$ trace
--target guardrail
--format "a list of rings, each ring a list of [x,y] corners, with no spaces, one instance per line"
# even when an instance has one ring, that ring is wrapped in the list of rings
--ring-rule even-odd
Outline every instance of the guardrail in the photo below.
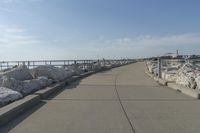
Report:
[[[158,68],[156,72],[157,73],[153,73],[160,78],[161,76],[161,70],[169,65],[174,64],[174,65],[179,64],[183,64],[188,62],[194,64],[194,68],[195,66],[198,70],[200,67],[200,65],[196,65],[199,64],[200,64],[200,60],[198,59],[165,59],[159,58],[156,60],[146,60],[147,62],[149,61],[154,64],[156,64]]]
[[[108,64],[115,63],[125,62],[130,63],[134,62],[136,60],[130,59],[126,59],[110,60],[106,60],[102,59],[104,60],[36,60],[20,61],[0,61],[0,70],[2,70],[15,67],[16,66],[18,66],[22,64],[25,65],[29,68],[33,68],[43,65],[51,65],[57,67],[66,67],[71,65],[75,65],[75,64],[84,68],[87,66],[91,66],[91,68],[94,64],[98,63],[102,65],[100,66],[104,66]]]

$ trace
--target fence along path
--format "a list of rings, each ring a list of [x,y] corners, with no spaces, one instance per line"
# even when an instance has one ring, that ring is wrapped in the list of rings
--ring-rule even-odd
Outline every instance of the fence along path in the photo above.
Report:
[[[135,61],[131,59],[120,59],[118,60],[36,60],[20,61],[0,61],[0,70],[2,70],[14,67],[19,65],[22,64],[26,65],[28,68],[32,68],[43,65],[50,65],[58,67],[64,67],[75,64],[83,67],[90,66],[94,65],[96,63],[100,63],[98,64],[104,65],[116,62],[130,62],[128,63]]]

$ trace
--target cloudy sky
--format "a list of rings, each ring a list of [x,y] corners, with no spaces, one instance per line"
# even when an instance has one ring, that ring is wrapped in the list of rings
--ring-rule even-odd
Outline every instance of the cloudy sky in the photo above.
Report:
[[[161,55],[170,52],[175,52],[177,48],[183,54],[200,54],[200,0],[0,0],[0,60],[13,60],[48,59],[82,59],[105,58],[135,58]]]

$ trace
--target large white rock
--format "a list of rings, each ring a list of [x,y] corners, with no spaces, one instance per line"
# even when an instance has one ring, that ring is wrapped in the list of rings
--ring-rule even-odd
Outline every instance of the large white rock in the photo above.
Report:
[[[73,64],[73,65],[68,66],[64,69],[71,75],[78,75],[82,73],[83,72],[77,64]]]
[[[197,83],[196,85],[195,77],[193,76],[187,75],[183,73],[179,74],[176,78],[176,83],[184,86],[192,89],[196,89]]]
[[[0,79],[0,86],[8,88],[16,91],[21,92],[21,91],[23,88],[23,82],[15,79],[13,78],[8,77],[4,76]]]
[[[151,73],[155,73],[157,70],[157,64],[153,62],[149,61],[146,63],[146,67],[147,66],[149,72]]]
[[[24,65],[19,65],[19,66],[10,70],[3,72],[0,73],[0,77],[6,76],[7,77],[13,78],[17,80],[23,81],[24,80],[29,80],[33,78],[31,74],[29,69]]]
[[[175,76],[178,72],[178,67],[168,64],[162,68],[161,74],[161,78],[169,82],[175,82],[176,80],[176,76]]]
[[[175,76],[177,72],[177,70],[173,70],[169,71],[165,70],[167,71],[162,71],[161,75],[162,79],[163,79],[170,82],[175,82],[176,80],[176,76]]]
[[[22,98],[22,96],[19,92],[15,91],[12,90],[4,87],[0,87],[0,106],[4,105],[8,103],[16,100]]]
[[[195,79],[197,85],[197,89],[200,90],[200,75],[199,73]]]
[[[189,63],[185,63],[178,71],[176,75],[176,83],[187,87],[192,89],[196,89],[197,85],[195,78],[196,78],[196,73],[197,71],[193,64]]]
[[[1,84],[0,85],[7,88],[11,89],[20,93],[24,95],[27,95],[33,92],[43,88],[51,84],[52,82],[52,80],[47,79],[49,78],[43,77],[39,77],[36,79],[21,81],[15,80],[14,78],[4,77],[0,80],[1,82]]]
[[[36,79],[23,81],[22,90],[19,91],[24,95],[30,94],[31,93],[43,88],[51,84],[52,82],[47,79],[49,78],[43,77],[39,77]],[[21,86],[20,87],[21,89]]]
[[[92,67],[93,70],[100,70],[101,68],[101,67],[100,63],[96,62],[98,63],[94,63]],[[90,68],[92,66],[87,66]]]
[[[73,75],[72,71],[67,71],[63,68],[58,68],[53,66],[47,65],[45,66],[40,66],[31,70],[31,72],[34,78],[41,77],[39,76],[44,76],[50,79],[52,79],[56,81],[61,81],[69,77],[71,77],[72,73]]]

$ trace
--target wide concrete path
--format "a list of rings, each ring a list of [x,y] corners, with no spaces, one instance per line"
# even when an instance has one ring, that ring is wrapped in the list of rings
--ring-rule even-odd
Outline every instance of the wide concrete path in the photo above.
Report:
[[[110,71],[99,73],[91,76],[73,84],[60,93],[55,98],[45,100],[39,105],[18,118],[0,130],[0,133],[4,133],[8,132],[15,133],[136,133],[200,133],[200,101],[189,97],[166,87],[160,86],[144,74],[144,63],[136,63],[129,65],[114,69]]]

